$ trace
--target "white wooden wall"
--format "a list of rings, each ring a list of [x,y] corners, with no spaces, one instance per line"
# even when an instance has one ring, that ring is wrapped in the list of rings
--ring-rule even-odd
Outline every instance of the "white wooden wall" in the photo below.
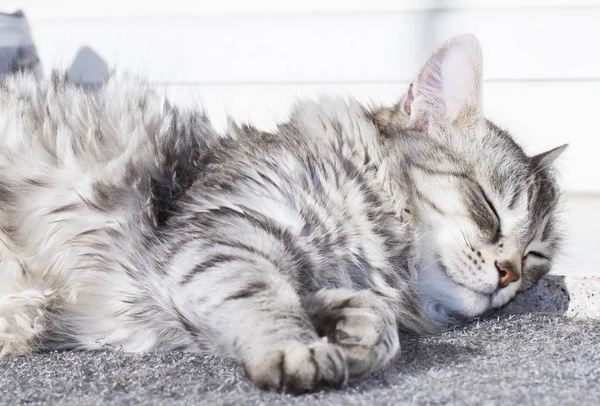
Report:
[[[600,0],[424,0],[253,0],[196,1],[192,0],[2,0],[0,6],[5,12],[21,8],[27,14],[46,74],[56,66],[68,67],[81,47],[91,47],[108,65],[144,75],[181,103],[202,104],[217,125],[223,125],[227,114],[268,127],[278,118],[283,120],[296,97],[314,97],[322,93],[351,94],[366,102],[391,103],[398,99],[428,54],[445,39],[458,33],[471,32],[479,36],[484,52],[484,104],[489,117],[510,130],[533,154],[567,142],[571,145],[560,163],[565,189],[574,202],[566,213],[570,233],[575,235],[569,268],[585,268],[600,273],[595,256],[600,250],[600,174]],[[590,236],[582,238],[580,228]]]

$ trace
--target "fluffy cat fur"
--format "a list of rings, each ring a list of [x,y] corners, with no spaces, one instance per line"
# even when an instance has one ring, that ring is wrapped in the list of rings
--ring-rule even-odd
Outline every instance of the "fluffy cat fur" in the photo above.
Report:
[[[8,76],[0,91],[0,353],[23,354],[42,348],[121,348],[128,351],[181,349],[212,352],[238,360],[251,380],[261,387],[297,393],[346,384],[385,365],[399,351],[398,328],[421,334],[502,306],[548,271],[560,241],[555,218],[559,192],[550,165],[563,148],[529,158],[507,133],[484,118],[481,103],[481,52],[476,38],[468,35],[452,38],[432,55],[397,106],[369,109],[352,100],[330,99],[298,102],[288,121],[271,133],[232,124],[226,134],[217,135],[202,112],[181,110],[165,102],[146,84],[134,78],[111,79],[95,93],[79,89],[59,75],[40,85],[28,74]]]

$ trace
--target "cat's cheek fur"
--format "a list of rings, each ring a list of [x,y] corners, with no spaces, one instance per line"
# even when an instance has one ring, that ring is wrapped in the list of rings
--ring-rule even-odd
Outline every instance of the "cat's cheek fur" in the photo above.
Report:
[[[455,203],[451,213],[449,207],[445,206],[446,211],[441,213],[425,204],[420,211],[424,226],[423,235],[423,240],[425,248],[423,266],[437,262],[441,263],[447,275],[451,280],[477,292],[485,294],[491,294],[496,290],[498,283],[498,274],[493,261],[494,254],[492,251],[475,248],[480,246],[474,225],[463,212],[465,211],[459,204]],[[447,199],[452,199],[452,192],[445,192],[451,195],[444,199],[442,195],[436,201],[443,201]]]
[[[439,248],[439,254],[443,265],[447,274],[453,281],[479,293],[486,294],[490,294],[497,290],[498,284],[498,272],[494,265],[493,256],[489,254],[487,262],[477,255],[478,250],[468,245],[463,239],[472,237],[462,237],[468,233],[458,227],[454,228],[450,224],[445,227],[440,228],[436,243]]]

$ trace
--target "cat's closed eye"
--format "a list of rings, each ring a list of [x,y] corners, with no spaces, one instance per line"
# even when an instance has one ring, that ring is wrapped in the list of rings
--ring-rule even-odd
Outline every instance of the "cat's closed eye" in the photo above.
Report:
[[[543,260],[550,260],[547,256],[539,252],[535,251],[528,251],[524,256],[523,258],[524,260],[528,258],[535,258]]]
[[[496,226],[491,243],[495,243],[499,241],[501,237],[501,220],[497,210],[494,206],[492,202],[481,186],[479,186],[480,191],[483,198],[487,204],[488,207],[491,212],[494,215],[496,222],[495,221]]]
[[[552,261],[548,253],[549,248],[547,244],[537,238],[533,237],[528,244],[524,252],[523,259],[524,262],[529,259],[532,259],[538,262],[541,261]],[[548,227],[548,219],[545,219],[542,223],[541,230],[544,230]],[[543,232],[537,235],[543,235]]]

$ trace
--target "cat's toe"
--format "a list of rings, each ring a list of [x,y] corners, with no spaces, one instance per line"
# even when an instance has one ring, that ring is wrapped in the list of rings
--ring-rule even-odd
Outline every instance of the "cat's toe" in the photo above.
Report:
[[[341,349],[334,345],[324,342],[317,342],[310,345],[300,345],[269,353],[254,370],[247,370],[249,377],[260,387],[264,389],[278,390],[292,394],[299,394],[316,391],[325,387],[331,387],[342,388],[347,382],[349,376],[347,362],[344,354]]]
[[[281,367],[281,390],[288,393],[298,394],[317,390],[325,386],[338,387],[342,387],[346,384],[348,377],[348,370],[345,357],[342,351],[335,346],[324,342],[319,342],[309,346],[301,346],[292,348],[285,352]]]

